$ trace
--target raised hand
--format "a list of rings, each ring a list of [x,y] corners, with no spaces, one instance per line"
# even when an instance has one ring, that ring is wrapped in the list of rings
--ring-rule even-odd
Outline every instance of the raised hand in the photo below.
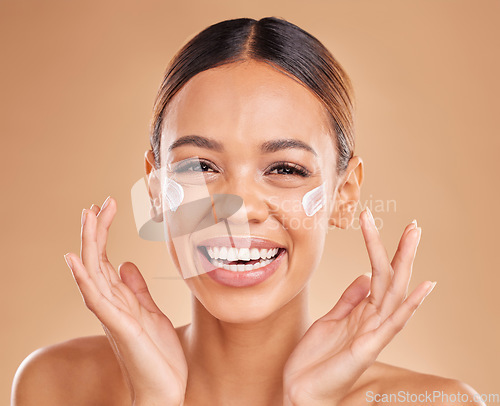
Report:
[[[420,284],[407,296],[408,287],[413,264],[422,229],[412,222],[405,229],[392,262],[390,262],[368,207],[360,215],[360,222],[372,269],[372,277],[364,275],[360,276],[348,287],[334,307],[325,315],[313,323],[287,360],[284,370],[284,405],[302,406],[337,405],[364,371],[373,364],[381,351],[405,325],[436,284],[426,280]]]
[[[82,214],[81,247],[80,257],[70,252],[64,256],[73,274],[86,305],[99,319],[109,340],[129,387],[133,405],[183,405],[187,381],[187,364],[180,341],[170,320],[164,315],[153,301],[142,275],[133,263],[127,262],[120,265],[118,274],[108,260],[106,250],[108,231],[117,210],[116,201],[109,196],[101,209],[95,205],[89,210],[84,210]]]

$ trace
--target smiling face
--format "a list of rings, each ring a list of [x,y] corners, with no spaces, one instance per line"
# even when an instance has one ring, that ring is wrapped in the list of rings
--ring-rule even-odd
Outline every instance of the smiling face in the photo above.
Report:
[[[252,238],[250,248],[282,247],[269,253],[279,255],[279,260],[266,279],[254,284],[239,286],[223,283],[224,275],[218,280],[203,274],[185,280],[191,291],[211,314],[221,320],[232,322],[256,321],[283,307],[303,289],[320,260],[324,245],[331,200],[338,182],[335,170],[337,157],[332,139],[328,132],[326,111],[314,94],[293,78],[262,62],[248,61],[241,63],[225,65],[199,73],[188,82],[171,101],[165,116],[162,137],[162,165],[175,163],[194,157],[199,157],[208,192],[239,195],[245,207],[227,221],[230,229],[235,236],[247,235],[241,230],[247,230]],[[199,231],[194,238],[186,237],[187,249],[179,252],[170,240],[167,245],[178,270],[180,255],[193,255],[195,266],[209,263],[207,250],[198,244],[216,236]],[[302,206],[303,195],[324,184],[327,204],[311,216],[307,215]],[[212,241],[211,246],[222,245]]]

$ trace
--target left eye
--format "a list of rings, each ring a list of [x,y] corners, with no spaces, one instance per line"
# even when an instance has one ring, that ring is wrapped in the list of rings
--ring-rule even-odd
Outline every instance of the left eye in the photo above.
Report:
[[[269,169],[269,173],[273,174],[286,175],[291,175],[304,177],[308,177],[311,173],[306,169],[299,165],[286,162],[281,162],[276,164]]]

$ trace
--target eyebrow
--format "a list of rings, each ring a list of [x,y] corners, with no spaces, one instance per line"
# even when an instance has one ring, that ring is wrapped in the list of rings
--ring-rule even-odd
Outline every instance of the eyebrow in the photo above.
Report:
[[[170,151],[183,145],[192,145],[218,152],[223,152],[224,148],[223,144],[215,140],[205,137],[197,135],[187,135],[181,137],[171,144],[168,149]],[[306,143],[300,140],[289,138],[284,139],[277,139],[264,142],[261,146],[261,153],[272,153],[280,150],[296,148],[297,149],[302,149],[318,156],[314,149]]]

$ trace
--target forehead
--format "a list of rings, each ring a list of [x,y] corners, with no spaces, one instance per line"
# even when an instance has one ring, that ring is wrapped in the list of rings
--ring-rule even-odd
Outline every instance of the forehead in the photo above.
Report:
[[[204,71],[191,78],[171,101],[165,115],[165,126],[162,143],[166,146],[182,135],[197,134],[218,138],[230,137],[230,141],[261,142],[274,138],[298,138],[324,149],[326,143],[331,142],[328,132],[326,109],[313,93],[296,79],[267,63],[252,61],[225,65]]]

